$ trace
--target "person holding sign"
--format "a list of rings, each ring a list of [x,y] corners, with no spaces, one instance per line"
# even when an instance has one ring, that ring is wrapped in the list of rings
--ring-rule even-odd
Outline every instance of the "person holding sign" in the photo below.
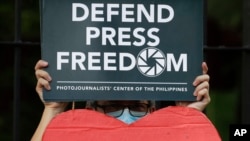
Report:
[[[141,100],[143,101],[101,101],[87,102],[87,107],[85,108],[90,108],[99,112],[101,112],[114,117],[129,124],[138,119],[142,117],[155,111],[156,109],[155,105],[153,101]],[[43,133],[45,132],[47,126],[54,117],[59,114],[65,111],[67,104],[66,102],[44,102],[43,97],[42,89],[50,90],[50,81],[52,81],[51,76],[42,68],[46,68],[49,63],[43,60],[39,60],[35,67],[35,74],[37,79],[37,83],[36,90],[40,98],[44,105],[44,110],[42,115],[41,120],[31,140],[34,141],[38,141],[42,140]],[[196,96],[196,101],[192,102],[175,102],[177,106],[183,106],[195,109],[202,112],[205,108],[210,102],[209,89],[209,80],[210,78],[208,74],[207,75],[208,69],[207,65],[204,61],[202,64],[202,70],[203,74],[196,77],[193,83],[194,87],[196,87],[193,95]]]

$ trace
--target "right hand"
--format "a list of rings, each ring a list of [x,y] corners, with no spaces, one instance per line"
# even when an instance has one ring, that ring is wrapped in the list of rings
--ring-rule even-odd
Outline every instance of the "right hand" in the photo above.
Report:
[[[47,108],[52,109],[58,111],[56,112],[60,112],[64,111],[64,110],[68,103],[64,102],[45,102],[43,98],[43,88],[47,90],[51,90],[50,83],[52,80],[51,75],[50,77],[49,73],[42,69],[48,67],[48,62],[47,62],[43,60],[40,60],[36,63],[35,68],[35,73],[37,80],[36,91],[38,94],[46,109]]]

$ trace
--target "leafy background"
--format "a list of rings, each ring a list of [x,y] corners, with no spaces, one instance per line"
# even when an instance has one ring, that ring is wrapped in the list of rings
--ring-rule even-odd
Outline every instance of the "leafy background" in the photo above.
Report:
[[[211,78],[210,86],[211,84],[210,92],[212,100],[205,112],[218,130],[223,140],[224,141],[228,141],[229,125],[231,124],[240,122],[239,112],[240,110],[239,103],[241,76],[241,52],[237,51],[223,51],[207,50],[205,53],[205,59],[209,67],[209,74]],[[207,14],[205,18],[206,22],[205,26],[206,32],[206,45],[212,48],[224,47],[233,48],[237,48],[242,47],[242,1],[238,0],[208,0],[206,7]],[[36,80],[34,73],[34,67],[36,63],[40,58],[40,45],[35,45],[33,46],[23,46],[21,50],[20,91],[20,100],[19,107],[20,109],[18,119],[19,126],[17,130],[19,131],[19,140],[24,141],[29,140],[34,132],[39,122],[43,107],[35,91]],[[14,61],[14,47],[10,45],[3,46],[2,44],[0,54],[1,65],[0,74],[0,101],[0,140],[4,141],[13,140],[13,105]],[[22,0],[21,24],[20,41],[27,42],[31,42],[40,43],[40,29],[39,0]],[[13,42],[15,39],[15,21],[14,17],[15,13],[15,2],[8,0],[0,0],[0,43]]]

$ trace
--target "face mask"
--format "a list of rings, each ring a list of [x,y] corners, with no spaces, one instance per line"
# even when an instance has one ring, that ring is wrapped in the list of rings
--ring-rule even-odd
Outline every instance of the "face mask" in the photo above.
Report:
[[[142,117],[137,117],[133,116],[129,113],[129,109],[127,108],[125,108],[121,116],[117,117],[115,117],[119,120],[124,122],[125,123],[130,124],[137,120],[141,118]],[[111,116],[114,115],[118,115],[115,113],[119,112],[119,113],[122,111],[118,111],[114,112],[111,112],[107,114]]]

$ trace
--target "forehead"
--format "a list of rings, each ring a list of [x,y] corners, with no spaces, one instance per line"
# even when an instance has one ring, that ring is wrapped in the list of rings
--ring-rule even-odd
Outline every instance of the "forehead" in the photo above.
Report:
[[[146,100],[140,100],[142,101],[136,100],[128,100],[130,101],[126,100],[128,101],[121,100],[123,101],[114,100],[116,101],[97,101],[97,104],[103,105],[114,104],[129,105],[127,104],[131,105],[129,104],[143,103],[148,104],[150,103]]]

